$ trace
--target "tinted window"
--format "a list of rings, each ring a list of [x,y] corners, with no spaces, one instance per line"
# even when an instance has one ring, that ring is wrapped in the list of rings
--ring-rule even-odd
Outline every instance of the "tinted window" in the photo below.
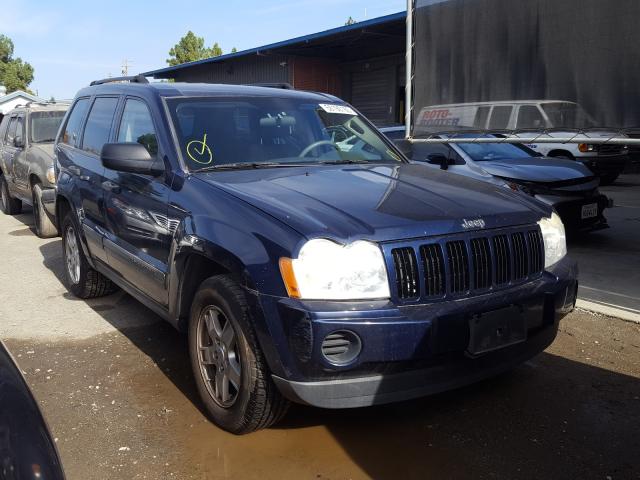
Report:
[[[104,144],[108,142],[114,115],[119,98],[109,98],[96,98],[89,114],[85,128],[82,143],[82,149],[89,152],[99,155]]]
[[[476,113],[476,116],[474,120],[474,127],[478,128],[483,129],[485,128],[487,119],[489,115],[490,109],[489,105],[484,107],[479,107]]]
[[[69,117],[62,136],[60,140],[63,143],[76,147],[78,146],[81,125],[84,117],[89,105],[89,99],[80,99],[75,104]]]
[[[9,145],[13,146],[13,142],[15,137],[16,129],[18,121],[17,117],[13,116],[15,117],[11,117],[10,122],[7,133],[6,140],[6,144]]]
[[[3,141],[6,134],[6,132],[9,122],[10,118],[8,116],[4,116],[0,124],[0,142]]]
[[[506,160],[528,158],[532,156],[524,150],[511,144],[503,143],[461,143],[457,145],[470,157],[475,161]]]
[[[444,144],[436,144],[414,143],[412,146],[412,159],[418,161],[426,161],[429,155],[434,154],[439,154],[443,155],[448,158],[452,158],[452,153],[451,149],[448,145]]]
[[[493,108],[493,109],[488,129],[492,130],[496,130],[507,129],[513,106],[497,106]]]
[[[151,155],[155,156],[158,150],[157,139],[152,119],[149,111],[147,107],[143,102],[138,100],[128,99],[126,102],[121,121],[117,141],[127,143],[139,143],[145,146]]]
[[[346,105],[318,104],[312,100],[271,97],[246,97],[240,98],[172,98],[167,100],[177,135],[180,149],[190,169],[216,168],[232,163],[234,168],[241,168],[244,163],[277,163],[282,164],[359,162],[397,162],[402,160],[390,148],[378,131],[369,127],[355,111]]]
[[[404,129],[397,129],[399,130],[394,130],[382,132],[390,139],[393,140],[397,140],[404,139],[406,136],[406,130]]]
[[[35,112],[30,115],[30,138],[33,143],[50,142],[54,141],[59,127],[64,117],[65,113],[64,111],[50,111],[46,112]]]
[[[19,116],[17,119],[15,133],[15,137],[17,138],[21,138],[24,143],[25,128],[24,127],[24,116]]]
[[[518,115],[517,128],[544,128],[545,126],[544,118],[543,117],[537,106],[530,105],[526,105],[520,107]]]

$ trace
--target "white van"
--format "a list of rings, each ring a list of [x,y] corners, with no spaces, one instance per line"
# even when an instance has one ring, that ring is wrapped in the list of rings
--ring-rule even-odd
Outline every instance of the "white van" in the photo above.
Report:
[[[558,100],[530,100],[518,101],[485,102],[429,106],[422,109],[415,124],[414,135],[446,131],[466,130],[470,129],[497,132],[505,130],[529,130],[518,134],[523,137],[535,137],[539,134],[535,129],[572,128],[588,129],[588,136],[608,138],[620,135],[616,131],[596,130],[596,123],[580,105],[573,102]],[[608,145],[553,143],[532,143],[527,145],[544,156],[574,159],[581,162],[601,178],[602,185],[612,183],[627,165],[629,149],[625,145]],[[555,130],[547,134],[552,137],[569,137],[576,132]]]

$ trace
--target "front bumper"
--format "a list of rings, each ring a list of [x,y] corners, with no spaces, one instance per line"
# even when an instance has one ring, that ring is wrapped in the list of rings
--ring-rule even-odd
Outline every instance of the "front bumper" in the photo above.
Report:
[[[597,176],[619,175],[626,167],[630,158],[628,154],[623,154],[619,155],[611,155],[609,156],[605,155],[576,157],[576,160],[582,163]]]
[[[56,189],[54,188],[45,188],[42,192],[41,200],[46,212],[52,219],[55,218]]]
[[[461,300],[401,307],[374,302],[345,305],[339,302],[300,302],[281,298],[277,303],[277,310],[284,327],[283,335],[275,343],[283,368],[273,376],[274,382],[286,397],[296,402],[324,408],[353,408],[414,398],[463,386],[508,370],[543,351],[555,339],[559,320],[574,308],[577,291],[577,268],[574,262],[566,258],[539,279],[512,289]],[[527,340],[478,356],[468,354],[470,334],[469,322],[475,314],[492,311],[509,306],[516,306],[524,312],[527,325]],[[362,351],[356,359],[347,365],[334,365],[322,355],[322,342],[329,333],[346,330],[356,333],[362,341]]]

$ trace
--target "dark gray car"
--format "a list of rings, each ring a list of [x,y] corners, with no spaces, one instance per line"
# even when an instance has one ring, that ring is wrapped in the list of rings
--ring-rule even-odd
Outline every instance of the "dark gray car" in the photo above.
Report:
[[[55,184],[55,174],[53,164],[53,144],[57,131],[68,108],[66,104],[30,104],[16,108],[4,116],[0,125],[0,207],[5,214],[14,215],[21,212],[23,202],[33,206],[36,231],[39,236],[44,238],[58,235],[54,220]]]

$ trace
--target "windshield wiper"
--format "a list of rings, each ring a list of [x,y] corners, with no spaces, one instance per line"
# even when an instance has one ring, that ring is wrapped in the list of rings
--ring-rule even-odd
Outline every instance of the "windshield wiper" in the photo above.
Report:
[[[231,170],[254,169],[267,168],[299,167],[305,167],[310,165],[308,164],[282,163],[272,162],[238,162],[236,163],[214,165],[194,170],[194,172],[203,172],[210,171]]]
[[[318,162],[321,164],[324,165],[332,165],[353,164],[365,164],[372,163],[371,161],[367,160],[342,159],[344,160],[336,160]]]

